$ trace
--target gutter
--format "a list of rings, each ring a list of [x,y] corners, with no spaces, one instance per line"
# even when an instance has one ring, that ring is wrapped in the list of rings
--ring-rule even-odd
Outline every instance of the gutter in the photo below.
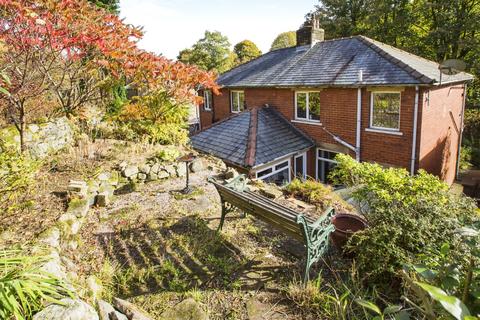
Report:
[[[356,138],[356,151],[355,149],[356,155],[356,161],[360,163],[361,139],[361,110],[362,94],[361,89],[359,86],[357,93],[357,117]]]
[[[417,132],[418,115],[419,99],[419,86],[415,86],[415,95],[414,112],[414,116],[412,140],[412,149],[411,166],[410,171],[411,175],[414,175],[415,171],[416,152]]]
[[[464,118],[466,99],[467,83],[464,84],[463,93],[462,109],[461,116],[461,120],[460,127],[458,147],[457,161],[456,168],[456,174],[455,174],[457,181],[459,178],[461,151],[463,138],[464,126]]]

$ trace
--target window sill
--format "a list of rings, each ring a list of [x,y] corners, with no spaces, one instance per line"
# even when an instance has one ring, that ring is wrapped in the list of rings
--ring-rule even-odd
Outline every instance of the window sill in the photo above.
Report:
[[[212,112],[212,109],[203,109],[204,112]]]
[[[394,131],[378,129],[370,128],[365,128],[365,131],[369,132],[385,134],[400,136],[403,136],[403,133],[399,131]]]
[[[293,120],[291,120],[291,122],[296,123],[306,124],[313,125],[321,126],[323,124],[319,121],[307,120],[303,120],[295,119]]]

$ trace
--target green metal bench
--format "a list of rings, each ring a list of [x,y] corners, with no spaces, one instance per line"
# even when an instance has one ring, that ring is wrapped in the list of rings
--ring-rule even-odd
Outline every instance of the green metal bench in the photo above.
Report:
[[[217,232],[222,229],[227,214],[237,208],[245,213],[255,216],[268,224],[281,231],[304,243],[306,248],[306,262],[304,280],[305,284],[309,279],[310,271],[311,266],[321,258],[328,249],[330,233],[334,231],[334,227],[331,223],[331,218],[334,214],[334,209],[330,208],[316,221],[281,205],[267,198],[250,191],[246,183],[246,179],[245,175],[240,175],[223,185],[212,178],[208,179],[216,188],[221,198],[222,210],[220,223]]]

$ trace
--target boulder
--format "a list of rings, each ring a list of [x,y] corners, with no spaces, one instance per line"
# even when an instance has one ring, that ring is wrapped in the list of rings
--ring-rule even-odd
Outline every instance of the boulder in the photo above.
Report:
[[[63,231],[68,235],[74,235],[78,233],[80,229],[82,224],[79,220],[74,214],[70,212],[66,212],[59,217],[58,222],[60,222],[62,226]]]
[[[158,173],[158,178],[161,179],[169,178],[170,176],[170,175],[167,171],[163,170],[160,170]]]
[[[114,297],[113,300],[113,304],[115,308],[128,317],[128,319],[141,320],[153,320],[148,316],[146,314],[133,304],[125,300],[124,300]]]
[[[186,171],[187,169],[185,164],[183,163],[179,164],[178,164],[176,168],[176,172],[178,177],[182,177],[186,175]]]
[[[146,174],[150,173],[151,169],[151,166],[147,164],[142,164],[144,165],[139,166],[139,172]]]
[[[67,189],[69,192],[77,195],[81,197],[85,197],[87,193],[88,187],[86,182],[84,181],[70,180]]]
[[[49,305],[44,309],[33,316],[33,320],[60,320],[58,319],[67,320],[98,320],[99,317],[94,308],[79,299],[74,299],[66,298],[61,300],[63,305],[53,304]]]
[[[125,167],[125,168],[122,173],[124,177],[129,178],[136,176],[138,174],[139,170],[137,166],[130,165],[130,166]]]
[[[154,173],[157,174],[160,170],[160,165],[158,163],[154,163],[151,168],[150,171],[150,173]]]
[[[205,167],[204,163],[202,159],[195,159],[190,165],[190,170],[194,173],[200,172],[204,170],[205,168]]]
[[[97,308],[98,306],[100,320],[128,320],[127,316],[114,309],[112,305],[107,302],[103,300],[99,300],[97,303]]]
[[[172,165],[168,165],[164,167],[164,169],[169,175],[169,176],[173,177],[176,176],[176,170],[174,166]]]
[[[59,248],[60,244],[60,231],[57,227],[53,227],[43,232],[39,237],[39,242],[48,246],[55,248]]]
[[[209,318],[206,312],[201,308],[200,304],[193,299],[189,298],[179,303],[172,308],[165,311],[161,316],[161,320],[208,320]]]

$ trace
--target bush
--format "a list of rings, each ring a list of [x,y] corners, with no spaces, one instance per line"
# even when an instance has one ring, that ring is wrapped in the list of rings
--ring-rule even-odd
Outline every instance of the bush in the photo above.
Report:
[[[340,197],[334,192],[332,187],[323,184],[312,179],[308,179],[304,181],[295,178],[292,182],[285,187],[285,191],[292,196],[297,197],[307,202],[315,205],[320,207],[324,210],[332,206],[336,205],[340,205],[346,209],[351,209],[351,206],[348,204]]]
[[[49,257],[27,254],[17,250],[9,250],[7,251],[0,251],[0,316],[1,319],[30,319],[34,313],[42,308],[45,302],[59,303],[58,300],[66,296],[72,296],[61,281],[53,276],[41,271],[41,265],[47,261]]]
[[[356,186],[353,196],[356,200],[367,205],[369,209],[365,214],[369,224],[369,228],[356,234],[349,240],[348,249],[355,253],[359,269],[372,285],[379,285],[388,286],[393,279],[397,278],[397,273],[404,263],[413,263],[418,255],[427,255],[428,252],[440,250],[443,243],[447,240],[455,247],[458,243],[458,236],[454,233],[457,228],[476,219],[474,202],[469,198],[449,193],[447,185],[434,176],[422,171],[411,177],[406,170],[393,168],[385,169],[376,164],[360,163],[345,155],[340,155],[336,158],[338,165],[332,174],[332,178],[337,182],[350,186]]]
[[[177,148],[173,147],[166,147],[159,151],[155,154],[155,158],[159,159],[164,162],[173,162],[180,156],[180,152]]]
[[[7,211],[15,206],[17,201],[29,188],[33,184],[35,175],[41,162],[31,159],[28,155],[23,155],[14,149],[3,146],[0,140],[0,209]]]

